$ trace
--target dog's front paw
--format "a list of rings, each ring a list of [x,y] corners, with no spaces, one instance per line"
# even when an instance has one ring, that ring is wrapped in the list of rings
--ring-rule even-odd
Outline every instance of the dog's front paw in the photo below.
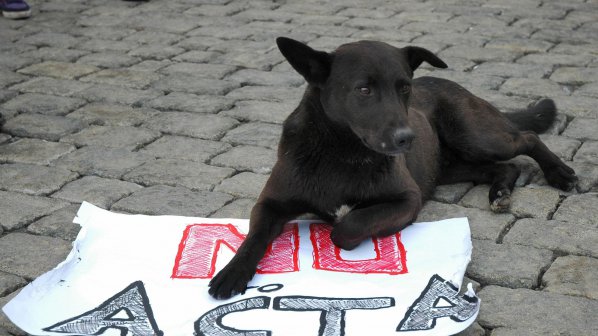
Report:
[[[508,187],[492,186],[489,192],[489,196],[490,206],[491,210],[496,213],[502,213],[508,211],[511,203],[511,193]]]
[[[574,170],[565,164],[562,164],[545,171],[545,177],[549,184],[554,187],[558,188],[565,191],[569,191],[574,188],[578,180]]]
[[[360,238],[355,239],[355,238],[352,239],[345,236],[335,227],[331,232],[330,237],[335,246],[339,247],[345,250],[352,250],[357,247],[361,243],[362,239]]]
[[[235,263],[231,262],[220,271],[217,275],[213,277],[209,284],[209,294],[216,299],[227,299],[238,294],[244,294],[248,283],[252,278],[255,273],[255,270],[249,270],[246,268]]]

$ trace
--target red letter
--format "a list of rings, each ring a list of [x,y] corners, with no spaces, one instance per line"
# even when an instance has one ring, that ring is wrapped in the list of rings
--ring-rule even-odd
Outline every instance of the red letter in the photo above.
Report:
[[[340,253],[340,249],[333,244],[330,238],[331,227],[327,225],[315,224],[310,224],[310,238],[312,242],[314,250],[314,268],[322,270],[357,273],[375,273],[398,274],[407,273],[406,254],[404,247],[400,240],[400,233],[379,239],[373,238],[374,247],[376,255],[375,259],[357,260],[346,260],[341,257]]]
[[[173,270],[172,278],[200,278],[205,279],[210,278],[214,275],[217,256],[222,243],[235,253],[246,236],[239,232],[236,227],[231,224],[194,224],[186,227],[180,243]],[[258,273],[277,273],[298,271],[298,249],[299,241],[297,224],[287,224],[282,234],[269,247],[263,259],[258,266]]]

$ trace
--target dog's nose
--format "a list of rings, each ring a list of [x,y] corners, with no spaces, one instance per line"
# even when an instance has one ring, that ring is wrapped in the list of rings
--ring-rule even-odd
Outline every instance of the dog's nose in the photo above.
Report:
[[[398,128],[393,131],[391,135],[391,141],[393,150],[398,151],[403,151],[408,150],[415,136],[414,132],[410,128],[404,127],[402,128]]]

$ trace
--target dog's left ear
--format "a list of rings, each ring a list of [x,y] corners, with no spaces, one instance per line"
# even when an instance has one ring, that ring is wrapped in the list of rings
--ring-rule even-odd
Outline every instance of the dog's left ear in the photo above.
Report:
[[[448,68],[447,64],[429,50],[419,47],[409,46],[402,49],[405,54],[412,71],[415,71],[424,61],[435,67],[440,68]]]
[[[295,70],[305,78],[310,84],[321,85],[325,83],[329,75],[332,61],[332,55],[322,51],[315,50],[305,44],[289,38],[284,37],[280,37],[276,39],[278,47],[281,52]]]

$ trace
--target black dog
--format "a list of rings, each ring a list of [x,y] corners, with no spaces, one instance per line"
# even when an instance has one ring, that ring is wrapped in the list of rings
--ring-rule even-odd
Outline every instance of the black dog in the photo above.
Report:
[[[431,52],[419,47],[396,48],[382,42],[364,41],[342,45],[333,53],[317,51],[299,42],[286,38],[277,38],[279,50],[309,84],[299,105],[285,122],[278,152],[278,159],[267,183],[251,213],[249,233],[235,256],[225,268],[211,280],[209,292],[215,298],[223,299],[244,292],[269,244],[281,231],[285,223],[303,213],[313,213],[334,224],[330,239],[342,249],[353,249],[366,238],[392,235],[414,222],[425,200],[430,197],[436,184],[468,181],[491,184],[489,199],[493,211],[502,211],[509,207],[511,192],[520,170],[514,165],[494,162],[510,159],[523,153],[538,162],[549,184],[564,190],[573,188],[577,179],[574,172],[544,145],[535,133],[548,129],[557,110],[552,100],[544,100],[526,111],[503,115],[493,106],[451,81],[432,77],[413,78],[413,72],[424,61],[436,67],[447,68],[446,64]]]

